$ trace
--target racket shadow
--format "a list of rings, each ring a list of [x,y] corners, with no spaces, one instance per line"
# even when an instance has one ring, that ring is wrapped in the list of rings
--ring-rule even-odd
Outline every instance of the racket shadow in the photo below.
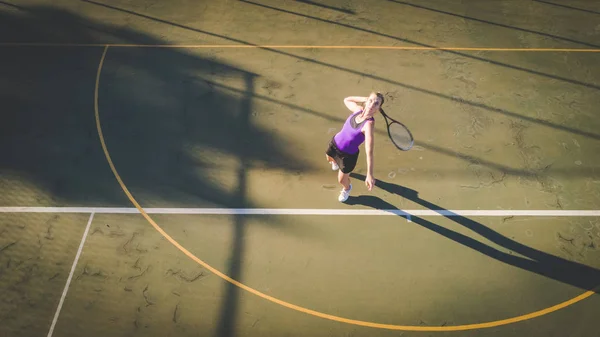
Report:
[[[597,294],[600,289],[600,270],[547,253],[522,244],[503,235],[476,221],[457,214],[443,216],[456,223],[463,226],[508,250],[524,256],[520,257],[506,253],[470,237],[451,230],[418,216],[411,216],[412,222],[439,234],[460,244],[475,250],[493,259],[585,290],[594,290]],[[420,198],[417,191],[399,185],[377,180],[376,186],[387,192],[405,198],[434,211],[449,211],[442,207]],[[362,205],[381,210],[399,210],[398,208],[376,196],[361,195],[349,198],[346,203],[352,205]],[[364,180],[366,176],[359,174],[351,173],[351,177]]]

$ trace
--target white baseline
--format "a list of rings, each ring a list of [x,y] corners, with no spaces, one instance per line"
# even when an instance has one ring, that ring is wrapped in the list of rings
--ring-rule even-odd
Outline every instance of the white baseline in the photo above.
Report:
[[[354,216],[358,215],[367,216],[384,215],[393,216],[445,216],[449,217],[458,216],[481,216],[496,217],[519,216],[555,217],[600,217],[600,210],[479,210],[448,210],[442,209],[438,210],[420,209],[414,210],[382,209],[378,210],[370,209],[305,209],[253,208],[143,208],[146,213],[151,214],[205,215],[321,215]],[[132,207],[20,207],[0,207],[0,213],[76,213],[117,214],[140,214],[139,209]]]

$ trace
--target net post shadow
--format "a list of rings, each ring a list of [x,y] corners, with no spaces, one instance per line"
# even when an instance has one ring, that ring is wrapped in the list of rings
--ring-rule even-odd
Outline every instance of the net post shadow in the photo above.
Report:
[[[240,289],[235,285],[228,282],[225,286],[225,295],[223,296],[216,336],[219,337],[230,337],[236,335],[235,330],[236,317],[238,313],[238,302]],[[245,221],[244,216],[240,214],[233,215],[233,231],[232,250],[229,259],[228,274],[233,280],[241,281],[242,271],[242,266],[244,253]],[[237,179],[238,183],[234,203],[242,206],[247,204],[247,173],[250,163],[246,149],[247,139],[242,135],[238,135],[238,145],[240,149],[238,157],[239,159],[239,167],[237,171]],[[243,74],[246,89],[244,95],[240,101],[240,112],[237,122],[239,130],[249,129],[251,123],[252,101],[254,94],[254,75],[249,73]]]

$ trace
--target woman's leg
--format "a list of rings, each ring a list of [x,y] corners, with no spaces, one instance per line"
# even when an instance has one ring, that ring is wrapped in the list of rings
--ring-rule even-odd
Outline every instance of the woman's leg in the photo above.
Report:
[[[338,181],[343,187],[346,191],[350,190],[350,182],[349,173],[344,173],[340,170],[339,172],[338,170]]]
[[[338,181],[343,187],[343,188],[340,192],[338,199],[341,202],[345,202],[349,197],[352,187],[349,176],[349,173],[343,173],[342,170],[339,170],[338,175]]]

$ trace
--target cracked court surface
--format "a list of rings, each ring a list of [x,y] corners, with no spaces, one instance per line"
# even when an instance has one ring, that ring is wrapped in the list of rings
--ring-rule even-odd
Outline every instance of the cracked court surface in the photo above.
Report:
[[[598,216],[517,216],[512,210],[598,210],[600,195],[597,155],[600,137],[594,104],[598,99],[598,9],[588,2],[466,2],[462,3],[379,1],[369,6],[359,2],[243,1],[184,3],[63,1],[50,4],[37,1],[1,1],[0,8],[3,112],[0,204],[7,210],[0,215],[0,286],[7,294],[0,307],[1,333],[8,336],[74,335],[355,336],[437,335],[478,336],[594,336],[599,302],[593,288],[598,282],[600,227]],[[337,203],[335,177],[322,159],[325,145],[346,116],[341,99],[373,88],[385,92],[389,113],[405,122],[417,137],[417,148],[399,154],[386,138],[383,120],[378,119],[375,168],[379,187],[370,194],[359,183],[365,171],[364,156],[353,179],[357,191],[347,206]],[[266,296],[337,317],[414,328],[397,331],[338,322],[294,310],[230,284],[180,251],[140,215],[98,212],[84,207],[134,207],[115,178],[100,144],[94,116],[96,97],[106,147],[126,187],[144,208],[348,210],[347,215],[150,214],[151,219],[193,256]],[[349,213],[380,209],[505,211],[504,216],[412,216],[372,216]],[[591,292],[588,297],[549,314],[491,328],[484,323],[528,315]],[[81,213],[15,213],[14,207],[80,207]],[[482,328],[459,331],[411,331],[419,327],[448,327],[483,323]],[[385,49],[308,48],[306,46],[391,46]]]

